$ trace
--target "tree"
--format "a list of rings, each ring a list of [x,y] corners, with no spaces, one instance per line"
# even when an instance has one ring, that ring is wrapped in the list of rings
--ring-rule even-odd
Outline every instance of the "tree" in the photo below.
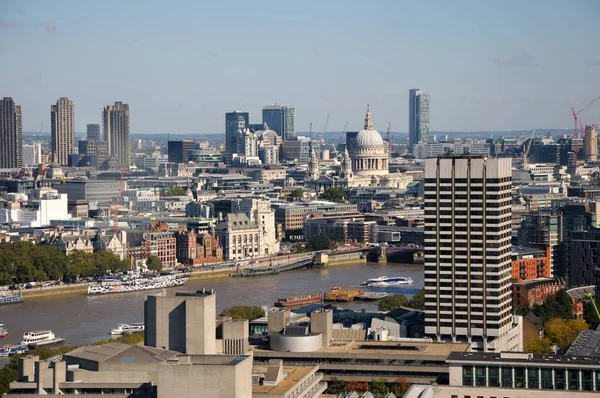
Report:
[[[588,329],[589,327],[585,321],[581,319],[574,319],[566,320],[558,318],[553,318],[544,324],[545,334],[546,338],[547,338],[558,346],[562,352],[565,352],[578,336],[580,332]]]
[[[535,337],[526,343],[526,350],[531,352],[535,354],[547,354],[552,353],[552,342],[546,337],[541,338]]]
[[[326,393],[329,394],[335,395],[344,394],[346,391],[346,384],[344,381],[340,381],[338,380],[334,377],[333,376],[329,382],[328,380]]]
[[[150,255],[152,256],[149,256],[146,262],[146,265],[149,271],[159,272],[161,271],[163,267],[161,262],[159,258],[156,256]]]
[[[389,296],[382,299],[378,302],[378,309],[381,311],[391,311],[398,308],[404,306],[407,302],[407,297],[403,294],[397,294]]]
[[[329,237],[323,235],[319,235],[314,237],[310,240],[308,245],[310,249],[310,250],[314,251],[325,250],[330,248],[331,246],[331,241]]]
[[[594,300],[594,298],[592,298],[589,300],[584,301],[583,305],[584,319],[588,324],[592,325],[596,325],[600,320],[592,303],[590,300]],[[596,306],[600,306],[598,302],[596,302]]]
[[[419,292],[414,295],[406,302],[406,306],[415,309],[423,311],[424,309],[425,302],[424,289],[421,289]]]
[[[372,394],[383,395],[390,391],[389,390],[387,383],[387,379],[383,378],[376,378],[378,379],[373,379],[369,384],[369,390]]]
[[[290,193],[290,197],[294,198],[299,199],[303,198],[304,194],[302,189],[300,188],[296,188]]]
[[[400,397],[404,395],[407,392],[411,385],[405,378],[401,377],[398,377],[392,386],[391,391],[396,397]]]
[[[321,194],[320,199],[326,200],[338,203],[342,203],[346,201],[347,196],[345,191],[344,188],[340,187],[332,187],[327,189]]]
[[[250,321],[257,319],[264,316],[264,310],[259,306],[252,306],[237,305],[224,309],[220,314],[221,317],[230,317],[233,319],[247,319]]]
[[[546,301],[543,305],[534,305],[532,309],[535,315],[541,317],[546,321],[552,318],[570,319],[572,316],[572,302],[570,298],[563,289],[548,297]]]
[[[347,382],[346,387],[347,392],[352,392],[354,391],[360,394],[362,394],[368,391],[369,389],[369,383],[367,382],[362,382],[356,380],[356,379],[352,379]]]
[[[186,191],[182,187],[176,186],[173,187],[165,191],[164,196],[168,197],[175,196],[184,196],[186,195]]]

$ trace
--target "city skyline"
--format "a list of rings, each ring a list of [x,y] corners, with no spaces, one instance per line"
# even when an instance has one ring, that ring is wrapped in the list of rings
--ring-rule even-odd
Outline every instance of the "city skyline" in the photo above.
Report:
[[[330,113],[329,130],[341,130],[346,120],[355,130],[362,125],[359,115],[367,102],[372,105],[380,131],[391,121],[393,131],[408,132],[408,99],[405,92],[416,86],[431,96],[432,116],[431,131],[517,130],[543,127],[570,128],[569,107],[582,105],[598,95],[600,58],[590,50],[600,29],[595,20],[600,4],[586,0],[577,7],[558,1],[507,2],[500,10],[475,2],[413,4],[383,1],[367,7],[361,2],[256,5],[236,1],[234,16],[223,5],[182,2],[168,11],[152,3],[144,7],[134,2],[119,5],[120,15],[104,24],[112,7],[101,4],[84,4],[4,1],[1,6],[0,44],[9,56],[1,58],[0,67],[8,78],[0,80],[0,92],[23,106],[23,131],[38,131],[41,121],[49,132],[49,105],[64,95],[78,104],[75,131],[85,131],[86,124],[99,120],[101,107],[119,100],[132,105],[135,115],[130,130],[141,133],[223,133],[222,113],[238,108],[258,116],[264,104],[288,103],[297,108],[297,131],[322,130]],[[600,109],[589,109],[583,119],[584,123],[599,123]],[[114,48],[112,35],[106,31],[126,37],[131,47]],[[246,29],[246,21],[260,19],[268,22],[269,28]],[[547,29],[564,24],[565,20],[579,21],[570,30]],[[99,56],[106,47],[117,52],[118,59]],[[226,28],[218,23],[226,14],[231,22]],[[374,22],[362,30],[365,20]],[[176,98],[166,105],[163,98]],[[487,26],[483,35],[478,26]],[[423,29],[423,16],[429,28]],[[168,112],[153,112],[160,107]]]

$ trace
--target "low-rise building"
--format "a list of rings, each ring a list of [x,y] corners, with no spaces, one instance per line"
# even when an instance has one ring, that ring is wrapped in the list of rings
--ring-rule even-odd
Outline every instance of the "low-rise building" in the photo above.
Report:
[[[158,257],[161,263],[164,268],[173,268],[176,264],[176,240],[173,232],[169,231],[165,231],[163,232],[147,232],[143,234],[143,241],[142,246],[145,250],[146,258],[150,256],[154,256]]]
[[[549,296],[553,295],[559,291],[565,289],[566,285],[565,281],[559,278],[538,278],[536,279],[531,279],[520,282],[513,282],[512,287],[512,299],[513,305],[523,308],[528,308],[534,305],[540,305],[544,304]]]

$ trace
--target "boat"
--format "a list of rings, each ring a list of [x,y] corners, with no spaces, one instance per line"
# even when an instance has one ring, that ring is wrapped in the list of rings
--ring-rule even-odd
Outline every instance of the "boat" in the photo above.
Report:
[[[362,283],[361,285],[371,287],[385,287],[403,285],[407,284],[411,284],[415,281],[410,277],[395,277],[381,276],[381,277],[370,279]]]
[[[158,276],[150,275],[145,275],[137,273],[136,274],[121,276],[105,276],[103,279],[88,286],[88,295],[131,292],[167,288],[181,286],[189,280],[189,275],[162,275]]]
[[[145,330],[145,326],[143,322],[139,322],[141,323],[125,324],[119,324],[116,328],[111,330],[111,335],[117,335],[130,334],[142,332]]]
[[[0,349],[0,357],[6,357],[10,355],[17,355],[26,353],[29,349],[27,346],[10,344],[9,344],[2,346]]]
[[[23,298],[21,294],[11,294],[7,292],[4,292],[0,293],[0,305],[5,304],[15,304],[23,302]]]
[[[9,336],[10,333],[9,332],[4,326],[4,324],[0,324],[0,338],[3,338]]]
[[[322,302],[322,294],[305,294],[303,295],[292,296],[287,298],[279,298],[277,302],[274,303],[275,306],[280,307],[285,307],[300,306],[309,304],[318,303]]]
[[[356,299],[366,301],[373,301],[382,299],[388,296],[388,294],[384,292],[363,292],[363,293],[356,297]]]
[[[33,331],[24,333],[21,343],[21,346],[32,348],[36,348],[50,346],[55,346],[59,345],[63,343],[65,339],[64,338],[56,337],[54,333],[50,330],[37,330]]]
[[[325,294],[324,300],[326,301],[345,302],[349,302],[353,300],[363,292],[357,289],[356,290],[352,289],[345,289],[336,286],[335,288],[331,288],[330,291]]]

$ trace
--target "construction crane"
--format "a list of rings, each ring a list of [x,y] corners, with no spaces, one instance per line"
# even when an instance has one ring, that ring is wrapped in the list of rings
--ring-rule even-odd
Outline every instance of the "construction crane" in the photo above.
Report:
[[[348,122],[349,121],[346,121],[343,128],[342,132],[338,140],[338,145],[343,145],[341,144],[345,143],[345,136],[347,128]]]
[[[578,146],[577,139],[579,138],[577,124],[578,126],[578,118],[579,114],[592,105],[597,101],[600,100],[600,97],[597,97],[581,108],[579,111],[575,112],[575,108],[571,107],[571,116],[574,120],[574,133],[573,138],[574,156],[574,160],[575,168],[577,164]],[[583,126],[581,129],[582,139],[584,134]],[[581,127],[582,125],[581,121],[580,123]]]
[[[391,126],[391,122],[389,122],[388,125],[387,132],[388,150],[388,159],[391,159],[392,151],[392,145]]]
[[[532,135],[526,148],[523,149],[523,152],[522,165],[524,169],[527,164],[528,164],[528,158],[529,152],[537,130],[533,130]]]
[[[119,183],[117,195],[113,203],[113,230],[114,236],[117,236],[119,230],[118,223],[118,210],[122,195],[124,178],[125,169],[125,165],[123,163],[121,166]]]
[[[593,306],[599,321],[600,321],[600,312],[595,302],[594,294],[592,293],[586,293],[585,296],[586,298],[590,299],[591,302]]]
[[[327,130],[330,114],[327,114],[325,125],[324,129],[321,135],[320,142],[321,142],[321,146],[324,144],[325,140],[325,134]]]

